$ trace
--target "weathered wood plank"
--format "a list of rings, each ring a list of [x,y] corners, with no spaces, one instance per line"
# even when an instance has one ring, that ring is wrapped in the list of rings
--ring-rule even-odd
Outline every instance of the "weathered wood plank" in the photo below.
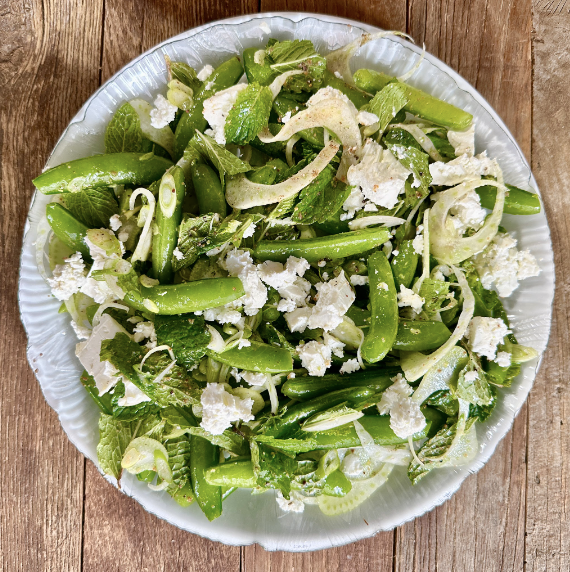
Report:
[[[570,269],[567,253],[570,246],[570,227],[567,214],[570,208],[570,199],[568,159],[570,155],[570,140],[568,136],[568,92],[570,88],[570,56],[568,52],[568,40],[570,32],[570,18],[567,2],[552,2],[541,0],[533,4],[533,49],[534,71],[533,95],[532,168],[542,192],[553,240],[557,287],[554,305],[554,320],[545,359],[529,400],[529,444],[528,451],[526,567],[527,572],[570,571],[570,531],[568,474],[570,467],[570,442],[569,425],[570,397],[567,380],[570,373],[569,335]]]
[[[524,554],[526,466],[525,462],[527,411],[526,406],[521,411],[510,433],[503,441],[488,464],[476,475],[470,477],[451,500],[425,516],[400,528],[397,532],[396,553],[397,571],[452,570],[522,570]],[[512,131],[528,158],[530,154],[531,73],[530,42],[531,5],[529,1],[496,3],[476,0],[472,2],[445,0],[434,2],[411,0],[409,5],[408,30],[417,43],[425,42],[427,50],[441,58],[475,86],[491,103]]]
[[[0,360],[0,456],[2,467],[0,482],[0,569],[7,571],[31,570],[80,571],[81,555],[84,460],[62,431],[56,415],[46,403],[36,380],[26,361],[26,338],[19,319],[16,297],[21,238],[32,190],[31,178],[40,172],[53,145],[73,115],[98,84],[102,0],[84,1],[64,0],[54,3],[31,0],[15,0],[2,3],[0,22],[1,45],[0,50],[0,168],[1,172],[0,227],[3,238],[0,248],[0,290],[2,302]]]

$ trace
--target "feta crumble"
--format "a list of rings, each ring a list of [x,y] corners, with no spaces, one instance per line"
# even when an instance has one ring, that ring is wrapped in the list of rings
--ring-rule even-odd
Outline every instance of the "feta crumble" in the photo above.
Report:
[[[367,204],[364,198],[362,191],[358,187],[353,187],[350,194],[347,198],[343,204],[342,209],[348,212],[340,214],[340,220],[343,221],[352,219],[358,211],[362,210]]]
[[[466,153],[457,158],[446,163],[442,162],[435,162],[429,165],[433,185],[454,186],[469,180],[478,179],[482,176],[500,176],[501,171],[496,160],[488,158],[485,151],[481,154],[471,157]]]
[[[255,223],[251,223],[246,229],[243,234],[241,238],[248,238],[254,236],[256,228],[256,224]]]
[[[281,118],[281,122],[285,124],[286,123],[291,119],[292,113],[290,109],[289,111],[284,114]]]
[[[184,258],[184,254],[180,250],[178,247],[174,247],[176,248],[173,251],[173,255],[177,260],[181,260]]]
[[[213,383],[208,383],[201,396],[202,414],[202,419],[200,425],[209,432],[214,435],[222,434],[224,430],[231,427],[231,423],[240,420],[247,422],[255,419],[251,412],[253,404],[253,399],[241,399],[233,395],[226,391],[223,384]]]
[[[246,294],[238,300],[243,304],[245,314],[249,316],[255,315],[264,305],[267,300],[267,289],[263,284],[258,274],[257,268],[254,264],[249,252],[242,250],[233,249],[228,254],[225,259],[220,265],[226,269],[230,275],[239,277],[243,285]]]
[[[92,332],[93,331],[89,328],[81,325],[72,320],[71,323],[73,329],[77,337],[81,340],[85,340],[89,338]]]
[[[254,372],[250,371],[245,371],[241,373],[241,378],[251,385],[254,386],[262,386],[266,384],[267,378],[267,374]]]
[[[369,112],[365,111],[361,111],[357,113],[356,119],[358,123],[364,126],[370,126],[375,124],[379,122],[379,118],[376,114]]]
[[[389,150],[385,150],[377,143],[369,138],[365,143],[359,163],[350,167],[347,174],[348,183],[362,191],[363,196],[376,205],[390,209],[394,208],[398,201],[398,196],[405,190],[405,181],[412,172],[405,168],[394,156]]]
[[[343,363],[343,364],[339,370],[341,374],[350,374],[359,370],[360,370],[361,366],[356,358],[352,359],[350,359]]]
[[[313,340],[307,343],[297,346],[296,350],[302,363],[302,367],[308,370],[309,375],[314,376],[324,376],[326,370],[331,364],[331,347]]]
[[[354,286],[360,286],[369,284],[369,276],[353,275],[350,278],[350,283]]]
[[[277,491],[276,500],[277,504],[281,510],[285,512],[289,512],[302,513],[305,505],[302,499],[303,499],[302,495],[296,491],[292,490],[290,493],[290,499],[285,499],[285,498],[280,490]]]
[[[228,114],[236,102],[240,92],[248,86],[245,84],[237,84],[224,90],[219,91],[211,97],[205,100],[203,104],[203,116],[208,122],[213,132],[213,136],[217,143],[221,145],[226,145],[225,129],[225,125]]]
[[[415,253],[422,255],[423,253],[424,243],[424,239],[423,235],[419,234],[413,239],[412,244]]]
[[[47,279],[53,295],[60,301],[66,301],[73,295],[79,292],[85,283],[87,274],[83,260],[80,252],[76,252],[64,260],[64,264],[58,264],[53,271],[53,277]]]
[[[512,356],[509,352],[501,351],[499,352],[498,352],[495,360],[498,365],[503,368],[510,367],[512,360]]]
[[[308,325],[309,319],[312,313],[312,308],[308,307],[301,307],[288,312],[284,314],[285,319],[289,328],[292,333],[297,332],[302,332],[306,329]]]
[[[333,330],[342,323],[343,317],[355,300],[355,295],[344,273],[344,271],[335,278],[327,282],[318,283],[315,287],[318,292],[318,297],[317,302],[313,309],[308,325],[310,329],[321,328],[326,331]]]
[[[128,407],[140,404],[141,403],[151,401],[151,398],[149,397],[143,392],[133,383],[128,380],[123,379],[124,387],[124,396],[119,398],[117,401],[118,406],[123,407]]]
[[[330,348],[332,354],[339,358],[344,358],[344,353],[343,349],[346,345],[334,336],[326,332],[325,332],[323,337],[323,341],[326,346]]]
[[[111,229],[115,232],[119,230],[121,228],[122,224],[121,220],[120,219],[120,215],[116,214],[112,216],[111,216],[109,221],[109,225]]]
[[[450,218],[458,235],[462,236],[468,228],[478,230],[483,224],[487,214],[486,210],[481,207],[480,198],[476,191],[472,190],[467,193],[459,200],[455,202],[449,211]]]
[[[211,64],[207,64],[198,72],[197,77],[200,81],[205,81],[210,77],[214,70],[213,66],[209,65]]]
[[[157,337],[154,325],[154,323],[150,321],[139,321],[135,326],[133,333],[134,342],[140,343],[145,339],[150,340],[145,344],[148,349],[154,349],[157,344]]]
[[[507,233],[498,233],[484,251],[474,256],[473,260],[480,277],[482,286],[489,290],[494,284],[500,297],[509,297],[518,286],[520,280],[539,275],[541,270],[534,257],[528,250],[520,251],[516,248],[517,240]]]
[[[159,94],[154,102],[154,107],[150,112],[151,122],[151,126],[158,129],[168,126],[175,118],[178,108],[170,103],[163,95]]]
[[[465,336],[468,341],[468,345],[473,352],[494,362],[496,356],[497,346],[503,342],[503,339],[510,331],[501,318],[478,317],[474,317],[471,320]]]
[[[397,295],[398,303],[398,307],[410,307],[417,313],[421,312],[424,302],[424,298],[415,293],[412,289],[406,288],[402,283],[400,286],[400,291]]]

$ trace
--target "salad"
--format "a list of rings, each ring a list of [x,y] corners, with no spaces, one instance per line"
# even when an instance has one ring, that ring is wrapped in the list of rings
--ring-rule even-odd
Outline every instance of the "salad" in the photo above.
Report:
[[[478,453],[476,423],[484,422],[520,371],[520,364],[538,356],[536,350],[517,344],[502,303],[523,279],[540,274],[538,263],[502,226],[503,214],[530,215],[540,212],[539,196],[507,184],[497,161],[475,146],[475,127],[471,114],[406,84],[420,63],[398,78],[368,68],[351,72],[350,60],[363,44],[396,32],[367,35],[323,57],[309,40],[271,41],[213,67],[208,64],[199,70],[165,57],[169,81],[153,103],[138,98],[121,104],[105,128],[105,153],[72,161],[42,172],[33,182],[40,192],[54,196],[38,229],[37,263],[79,338],[75,353],[84,369],[80,381],[100,409],[98,457],[101,470],[119,481],[124,470],[186,507],[195,501],[210,521],[221,515],[223,500],[239,487],[258,495],[273,488],[280,510],[299,512],[312,503],[329,516],[344,513],[363,503],[387,480],[394,466],[405,466],[413,487],[434,469],[467,463]]]

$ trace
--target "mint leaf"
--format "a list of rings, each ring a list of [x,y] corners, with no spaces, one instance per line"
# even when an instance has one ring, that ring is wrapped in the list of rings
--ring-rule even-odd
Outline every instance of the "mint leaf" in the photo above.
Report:
[[[155,328],[157,336],[158,345],[167,345],[171,347],[178,362],[183,365],[188,369],[195,365],[205,354],[207,346],[211,340],[211,335],[206,327],[205,322],[203,317],[192,314],[172,316],[161,316],[159,315],[155,317]]]
[[[188,436],[184,435],[175,439],[168,440],[165,445],[168,455],[168,461],[172,471],[173,483],[177,489],[182,488],[186,483],[190,481],[190,441]]]
[[[247,87],[239,93],[236,101],[228,115],[225,126],[225,134],[228,143],[234,143],[240,145],[246,144],[253,140],[263,128],[268,125],[269,116],[272,106],[273,98],[271,90],[267,87],[263,87],[256,83],[250,83]]]
[[[116,286],[120,288],[124,294],[130,291],[140,291],[141,286],[139,276],[129,262],[122,259],[109,259],[105,261],[105,269],[91,271],[91,277],[99,281],[105,281],[112,280]]]
[[[298,69],[300,64],[309,58],[314,57],[320,57],[310,40],[286,40],[274,44],[266,49],[266,62],[270,68],[280,74],[292,70]]]
[[[289,499],[291,490],[291,481],[297,468],[297,464],[296,460],[287,455],[271,449],[265,445],[252,441],[251,444],[251,452],[254,471],[258,485],[267,488],[271,488],[280,490],[285,498]]]
[[[454,417],[458,415],[459,404],[457,400],[449,390],[439,390],[431,395],[425,402],[426,404],[435,408],[441,411],[449,417]]]
[[[97,451],[98,460],[100,467],[105,474],[112,476],[119,480],[122,472],[121,463],[125,450],[132,439],[139,422],[135,421],[131,422],[119,420],[109,415],[101,414],[99,421],[99,432],[100,436]]]
[[[491,414],[495,407],[497,403],[497,392],[496,388],[491,385],[489,387],[491,398],[490,402],[486,405],[475,405],[471,404],[469,411],[469,417],[475,417],[481,422],[486,420]]]
[[[142,131],[139,117],[136,111],[129,103],[125,103],[116,111],[108,125],[105,132],[105,147],[106,153],[133,152],[143,152],[147,150],[145,146],[145,138]]]
[[[211,162],[218,171],[223,185],[224,187],[225,175],[234,175],[247,172],[251,170],[251,166],[247,163],[241,160],[235,155],[220,145],[212,138],[196,130],[196,133],[190,141],[189,145],[195,148],[203,157]]]
[[[428,166],[429,158],[427,154],[414,148],[388,144],[388,148],[400,162],[403,166],[412,171],[414,180],[411,184],[406,184],[406,202],[408,206],[413,206],[420,200],[429,194],[429,186],[431,185],[432,179]]]
[[[457,397],[466,401],[473,405],[484,406],[490,405],[492,401],[492,397],[489,385],[487,382],[485,374],[481,371],[477,371],[477,377],[473,380],[466,380],[466,374],[476,371],[472,361],[468,366],[461,371],[458,378],[456,387],[453,388]]]
[[[429,318],[433,317],[441,308],[444,302],[449,302],[448,296],[449,292],[449,282],[446,282],[429,278],[426,278],[422,283],[419,293],[420,296],[425,299],[423,309],[425,311]]]
[[[380,133],[383,133],[388,125],[402,108],[407,104],[408,100],[403,86],[397,82],[393,82],[388,84],[373,97],[369,104],[369,111],[379,117]]]
[[[113,412],[112,397],[111,393],[106,393],[100,397],[94,378],[84,370],[80,378],[81,383],[103,413],[111,416]]]
[[[212,444],[229,451],[239,456],[244,456],[248,454],[249,448],[248,441],[242,436],[228,429],[219,435],[213,435],[200,426],[193,427],[189,427],[188,432],[195,436],[201,437],[211,442]]]
[[[76,218],[81,222],[90,228],[108,227],[110,218],[115,214],[119,214],[119,207],[113,193],[110,189],[101,188],[99,189],[89,189],[75,193],[68,193],[63,196],[64,205],[71,213]]]

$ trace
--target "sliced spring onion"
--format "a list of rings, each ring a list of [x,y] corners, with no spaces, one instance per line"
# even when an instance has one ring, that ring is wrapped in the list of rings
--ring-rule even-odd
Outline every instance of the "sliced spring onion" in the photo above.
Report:
[[[171,358],[171,359],[175,361],[175,357],[171,347],[167,345],[161,345],[152,349],[147,353],[146,353],[141,362],[138,368],[142,371],[143,366],[147,358],[151,355],[158,352],[163,351],[168,351]]]
[[[401,218],[397,217],[387,216],[369,216],[356,219],[349,222],[348,225],[351,230],[357,230],[365,228],[372,225],[381,224],[387,227],[397,226],[405,223],[406,219]]]
[[[152,242],[151,226],[153,221],[154,212],[156,203],[154,195],[148,190],[141,187],[132,192],[129,203],[129,209],[133,211],[136,199],[139,195],[144,195],[148,201],[148,211],[145,220],[143,229],[136,247],[131,259],[131,264],[138,260],[145,261],[147,260],[150,250]]]
[[[93,317],[92,323],[94,327],[99,323],[102,315],[105,310],[109,308],[113,308],[129,312],[129,308],[127,306],[112,302],[101,304],[95,313]]]

